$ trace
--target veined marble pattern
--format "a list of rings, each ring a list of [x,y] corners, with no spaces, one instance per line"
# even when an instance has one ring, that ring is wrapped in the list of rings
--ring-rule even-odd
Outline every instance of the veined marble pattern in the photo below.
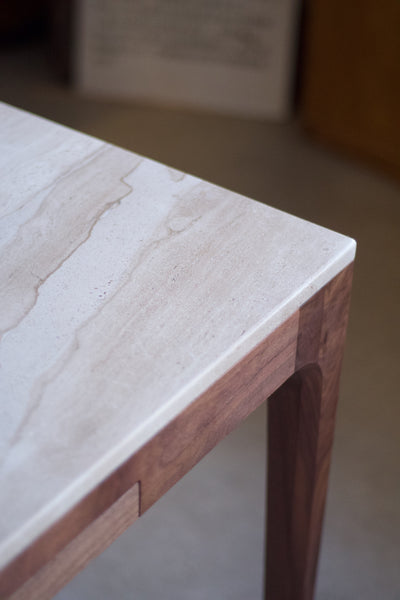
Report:
[[[0,103],[0,533],[0,567],[4,565],[222,375],[354,258],[355,241],[113,146]]]

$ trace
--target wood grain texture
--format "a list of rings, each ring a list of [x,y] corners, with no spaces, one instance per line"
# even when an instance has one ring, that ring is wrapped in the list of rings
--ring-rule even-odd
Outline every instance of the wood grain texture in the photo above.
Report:
[[[114,538],[122,532],[126,509],[121,500],[127,496],[136,482],[140,482],[140,515],[154,503],[228,433],[269,396],[269,438],[268,524],[266,593],[268,599],[308,600],[312,598],[331,451],[341,357],[347,320],[352,268],[349,267],[319,292],[289,319],[127,461],[44,535],[35,542],[0,575],[0,597],[22,600],[26,598],[50,598],[52,590],[58,589],[90,559],[82,536],[103,519],[107,524],[107,534]],[[108,538],[96,537],[96,554],[108,545]],[[72,561],[72,548],[78,548],[77,560]],[[107,518],[112,511],[115,515],[114,521]],[[117,530],[109,528],[115,521]]]
[[[299,333],[296,360],[296,373],[272,395],[268,402],[268,489],[266,595],[267,600],[312,600],[313,594],[327,487],[339,385],[340,372],[349,308],[352,273],[351,265],[300,309]]]
[[[30,579],[11,596],[9,600],[49,600],[94,558],[106,548],[134,522],[139,516],[139,484],[137,483],[124,494],[107,510],[87,527],[60,552],[55,555],[35,576]]]
[[[355,243],[350,239],[134,154],[0,103],[0,282],[0,403],[0,569],[5,567],[97,487],[104,480],[296,312],[298,308],[354,258]]]
[[[320,345],[326,333],[331,344],[336,291],[328,293],[297,311],[354,259],[355,244],[352,240],[167,167],[0,103],[0,278],[5,284],[0,289],[0,598],[7,597],[34,576],[137,483],[141,484],[141,512],[150,506],[228,432],[318,352],[318,363],[329,373]]]
[[[61,519],[56,522],[4,568],[0,572],[0,600],[7,598],[36,575],[40,575],[40,571],[70,544],[94,523],[108,513],[115,504],[137,484],[137,480],[125,478],[118,470],[106,479],[89,494],[78,503]],[[138,498],[139,512],[140,514],[140,495],[137,490]],[[103,549],[107,548],[107,541],[105,537]]]
[[[376,162],[400,177],[400,122],[398,116],[400,101],[400,3],[396,0],[384,0],[378,3],[373,0],[356,0],[350,3],[345,0],[309,0],[306,4],[305,41],[305,53],[302,96],[302,119],[309,130],[321,140]]]
[[[155,502],[208,452],[254,410],[293,373],[295,364],[296,342],[298,326],[298,314],[296,313],[251,352],[247,357],[231,370],[148,443],[132,460],[131,468],[141,482],[141,512],[145,511]]]
[[[37,540],[4,570],[0,574],[0,598],[6,597],[34,575],[77,536],[81,530],[89,526],[91,522],[105,512],[136,483],[140,481],[140,515],[144,512],[201,459],[209,451],[273,392],[294,372],[298,331],[298,313],[296,312],[245,358],[154,437],[63,518]]]

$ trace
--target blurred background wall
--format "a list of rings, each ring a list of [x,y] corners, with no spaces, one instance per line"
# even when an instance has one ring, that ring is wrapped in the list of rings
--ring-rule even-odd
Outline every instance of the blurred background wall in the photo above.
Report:
[[[235,29],[241,45],[234,56],[248,68],[239,57],[252,44],[253,75],[240,108],[196,106],[194,102],[112,93],[114,89],[92,90],[77,82],[76,67],[81,23],[76,16],[84,4],[65,0],[3,0],[0,9],[0,99],[168,164],[355,238],[358,244],[352,308],[344,366],[329,493],[316,596],[317,600],[400,598],[400,408],[397,375],[399,369],[400,281],[399,257],[400,243],[400,6],[399,0],[361,1],[325,0],[287,3],[288,12],[276,12],[278,2],[268,0],[248,2],[249,11],[261,11],[269,41],[247,38],[252,19],[245,19],[246,29]],[[60,600],[101,598],[144,599],[261,599],[262,590],[265,447],[265,407],[260,408],[123,536],[59,594]],[[286,107],[281,114],[247,110],[263,72],[280,72]],[[158,0],[118,0],[119,11],[156,10]],[[231,0],[214,0],[220,11],[220,27],[227,23]],[[190,65],[185,63],[189,78],[200,71],[192,51]],[[233,82],[223,88],[231,102],[237,82],[235,70]],[[213,71],[212,51],[207,49],[209,67],[200,72],[203,78]],[[255,60],[256,43],[271,58]],[[84,0],[93,12],[107,1]],[[185,2],[174,1],[171,6],[184,10]],[[268,22],[263,10],[280,18]],[[203,22],[197,11],[196,32]],[[169,78],[162,85],[172,86]]]

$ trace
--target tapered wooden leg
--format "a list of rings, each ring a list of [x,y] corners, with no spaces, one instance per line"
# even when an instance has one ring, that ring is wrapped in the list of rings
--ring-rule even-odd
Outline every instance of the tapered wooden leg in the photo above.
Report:
[[[341,364],[348,314],[352,270],[350,266],[308,302],[300,311],[299,332],[296,359],[296,373],[271,396],[268,402],[268,461],[267,558],[265,590],[267,600],[311,600],[313,596],[332,445]]]

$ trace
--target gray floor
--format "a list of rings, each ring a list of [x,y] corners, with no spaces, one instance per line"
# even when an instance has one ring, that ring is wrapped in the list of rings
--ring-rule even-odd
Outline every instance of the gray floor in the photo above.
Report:
[[[350,326],[343,375],[332,469],[316,596],[317,600],[372,599],[399,600],[400,594],[400,405],[397,385],[400,288],[400,183],[312,143],[295,123],[280,125],[257,121],[85,99],[53,82],[39,53],[20,51],[0,55],[0,99],[14,104],[151,157],[297,215],[354,237],[359,241]],[[57,596],[58,600],[126,599],[145,600],[159,598],[165,600],[260,599],[262,594],[263,532],[265,452],[265,408],[260,409],[227,439],[115,543]]]

